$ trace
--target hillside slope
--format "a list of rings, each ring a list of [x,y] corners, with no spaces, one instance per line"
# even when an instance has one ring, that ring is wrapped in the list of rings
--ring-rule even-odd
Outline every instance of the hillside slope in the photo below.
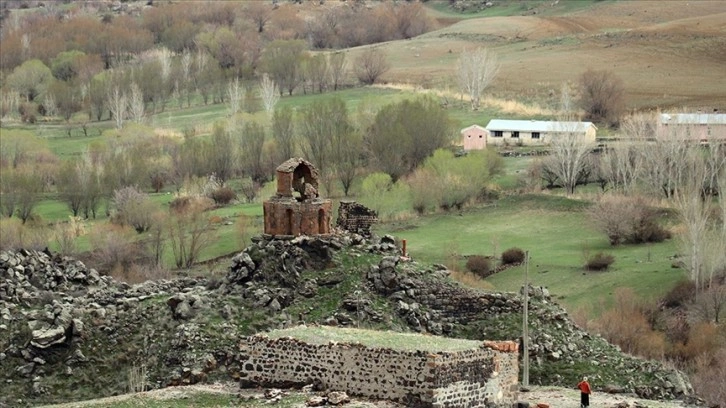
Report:
[[[504,17],[470,18],[410,40],[382,44],[392,62],[392,68],[383,79],[393,82],[415,82],[430,86],[456,88],[455,67],[460,50],[487,46],[498,54],[502,67],[490,91],[520,99],[556,104],[562,82],[575,83],[581,73],[589,68],[610,70],[624,81],[627,92],[628,106],[632,108],[685,107],[726,110],[726,1],[624,1],[620,2],[597,2],[589,8],[557,16],[556,10],[540,14]],[[361,50],[350,50],[352,57]]]
[[[0,275],[7,277],[0,284],[0,368],[4,383],[0,403],[14,406],[54,403],[115,395],[131,390],[149,389],[239,378],[237,339],[260,331],[297,324],[301,322],[428,333],[471,339],[507,340],[519,338],[523,302],[518,294],[485,292],[464,288],[450,279],[445,267],[420,265],[400,258],[392,237],[372,240],[346,234],[322,238],[301,237],[290,240],[262,238],[234,258],[225,280],[190,278],[153,282],[134,286],[118,283],[73,259],[35,251],[0,252]],[[582,375],[589,375],[596,390],[635,394],[650,399],[692,398],[692,389],[685,376],[656,362],[623,355],[617,347],[576,327],[562,308],[555,304],[544,289],[531,288],[531,384],[570,386]]]

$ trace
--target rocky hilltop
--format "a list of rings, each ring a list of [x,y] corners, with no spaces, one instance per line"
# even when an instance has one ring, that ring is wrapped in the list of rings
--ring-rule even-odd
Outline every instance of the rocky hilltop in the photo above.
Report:
[[[238,339],[268,329],[303,323],[411,331],[479,340],[517,340],[521,334],[522,298],[521,294],[486,292],[465,288],[450,279],[446,268],[440,265],[422,265],[401,257],[393,237],[370,238],[348,233],[328,236],[279,239],[263,236],[232,259],[225,278],[184,278],[129,285],[100,274],[77,260],[46,252],[24,250],[0,252],[0,379],[3,383],[0,406],[27,406],[43,403],[64,402],[169,386],[239,378]],[[542,288],[530,288],[530,383],[535,384],[571,387],[581,375],[588,375],[596,390],[632,394],[651,399],[693,399],[691,384],[683,374],[658,363],[626,355],[602,338],[580,330]]]

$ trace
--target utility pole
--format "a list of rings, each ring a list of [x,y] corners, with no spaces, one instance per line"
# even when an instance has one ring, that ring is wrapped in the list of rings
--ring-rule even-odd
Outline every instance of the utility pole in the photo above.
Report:
[[[527,250],[525,253],[525,273],[524,278],[523,321],[523,347],[522,354],[523,362],[522,385],[528,388],[529,384],[529,355],[528,351],[529,345],[528,314],[528,304],[529,298],[528,294],[529,290],[528,278],[529,260],[529,254]]]

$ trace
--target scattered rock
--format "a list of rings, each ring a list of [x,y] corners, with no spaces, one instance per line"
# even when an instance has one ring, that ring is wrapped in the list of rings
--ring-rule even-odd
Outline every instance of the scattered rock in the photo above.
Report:
[[[332,391],[327,394],[327,399],[330,404],[335,405],[341,405],[350,402],[350,398],[345,392],[339,391]]]

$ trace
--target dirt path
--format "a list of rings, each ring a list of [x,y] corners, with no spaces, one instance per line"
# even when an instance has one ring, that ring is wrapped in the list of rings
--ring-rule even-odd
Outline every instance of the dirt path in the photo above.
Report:
[[[264,401],[261,390],[240,390],[236,383],[226,383],[222,384],[201,384],[179,387],[172,387],[135,394],[129,394],[86,401],[47,406],[44,408],[79,408],[104,406],[125,401],[133,397],[141,397],[150,400],[181,400],[195,393],[219,393],[239,395],[245,399],[250,398],[258,398]],[[519,400],[529,402],[531,406],[536,406],[536,403],[546,403],[552,408],[579,408],[579,392],[574,389],[569,389],[552,387],[531,387],[530,391],[520,393]],[[596,408],[613,408],[624,402],[628,403],[628,407],[667,408],[694,408],[695,406],[684,404],[680,402],[668,402],[640,399],[635,397],[618,394],[610,394],[594,392],[591,398],[591,407]],[[403,405],[382,401],[377,402],[358,400],[354,400],[345,406],[359,408],[399,408]]]
[[[530,402],[531,406],[537,403],[546,403],[552,408],[579,408],[579,391],[575,389],[571,389],[551,387],[531,387],[531,392],[520,392],[520,400]],[[629,407],[668,408],[690,408],[696,406],[688,405],[678,401],[657,401],[642,399],[632,396],[621,394],[613,394],[601,393],[594,391],[590,398],[590,406],[594,408],[596,407],[611,408],[615,407],[620,403],[627,402]]]

